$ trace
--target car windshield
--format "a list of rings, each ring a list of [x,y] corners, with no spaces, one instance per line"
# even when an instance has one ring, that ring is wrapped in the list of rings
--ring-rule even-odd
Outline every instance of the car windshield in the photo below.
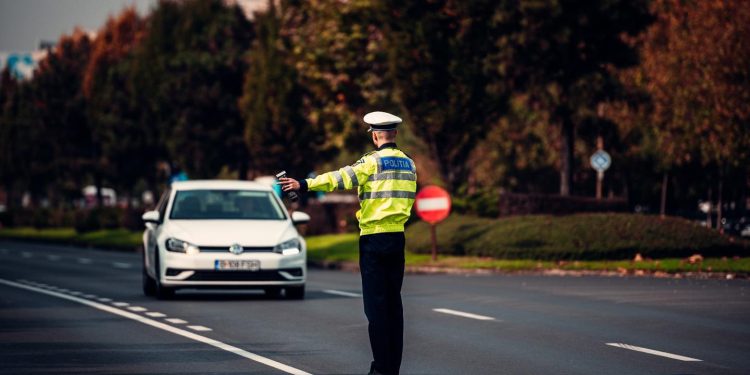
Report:
[[[176,192],[169,219],[183,220],[226,219],[265,220],[282,220],[286,218],[282,208],[273,196],[273,192],[245,190],[187,190]]]

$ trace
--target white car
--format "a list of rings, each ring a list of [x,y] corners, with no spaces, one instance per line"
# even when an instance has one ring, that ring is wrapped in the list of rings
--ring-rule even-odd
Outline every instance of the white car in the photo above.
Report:
[[[295,212],[290,216],[281,201],[270,187],[255,182],[206,180],[176,182],[163,194],[155,210],[142,214],[146,229],[143,235],[144,250],[143,263],[143,290],[146,295],[154,295],[158,298],[170,298],[178,288],[261,288],[270,296],[279,296],[283,287],[287,298],[304,299],[306,272],[306,244],[294,225],[308,222],[311,217],[301,212]]]

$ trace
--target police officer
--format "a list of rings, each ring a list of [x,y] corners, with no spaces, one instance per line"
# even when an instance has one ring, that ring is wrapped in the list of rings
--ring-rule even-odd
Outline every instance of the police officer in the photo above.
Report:
[[[376,150],[366,154],[352,165],[308,179],[299,181],[289,178],[279,180],[284,191],[298,190],[303,193],[309,190],[326,192],[357,188],[361,207],[356,216],[359,222],[360,234],[359,246],[364,308],[369,324],[368,330],[374,359],[371,365],[370,374],[398,374],[401,364],[403,345],[403,312],[400,292],[404,274],[404,224],[408,220],[415,197],[417,176],[414,162],[398,148],[395,142],[397,127],[402,121],[399,117],[385,112],[371,112],[364,116],[365,123],[369,124]]]

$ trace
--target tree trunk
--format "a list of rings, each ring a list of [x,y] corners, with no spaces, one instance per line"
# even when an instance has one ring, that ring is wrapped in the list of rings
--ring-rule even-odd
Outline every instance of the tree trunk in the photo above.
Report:
[[[573,194],[572,181],[573,177],[574,147],[575,131],[575,126],[568,115],[564,115],[562,119],[561,129],[562,141],[560,158],[561,156],[560,183],[560,196],[569,196]]]
[[[666,214],[666,204],[668,185],[668,173],[664,171],[663,176],[661,192],[660,214],[661,218],[665,218]]]
[[[101,172],[97,169],[95,172],[95,177],[96,197],[97,207],[102,209],[103,205],[102,183],[103,185]]]
[[[723,173],[721,169],[719,172],[718,186],[717,207],[717,218],[716,229],[718,229],[720,233],[724,233],[722,220],[723,212]]]
[[[713,204],[712,203],[712,189],[710,185],[709,184],[708,193],[708,202],[707,223],[707,228],[713,228],[712,215]]]
[[[247,155],[243,155],[240,159],[238,167],[238,179],[241,180],[247,180],[248,178],[248,174],[247,172],[248,168],[248,164]]]

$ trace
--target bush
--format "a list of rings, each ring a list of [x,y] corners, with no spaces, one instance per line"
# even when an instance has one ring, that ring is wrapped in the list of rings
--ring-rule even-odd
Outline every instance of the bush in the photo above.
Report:
[[[78,233],[82,233],[100,230],[103,229],[113,229],[121,227],[121,217],[124,210],[112,207],[103,207],[80,211],[76,213],[75,228]]]
[[[506,259],[570,260],[631,259],[638,253],[651,258],[684,257],[699,253],[706,257],[737,256],[750,256],[750,245],[745,241],[721,235],[715,231],[680,218],[667,218],[663,220],[655,215],[611,214],[580,214],[564,216],[551,216],[541,215],[513,217],[504,219],[488,219],[453,214],[437,227],[438,245],[441,254],[468,255]],[[407,249],[419,253],[427,253],[431,251],[430,233],[427,223],[416,223],[407,230]]]

